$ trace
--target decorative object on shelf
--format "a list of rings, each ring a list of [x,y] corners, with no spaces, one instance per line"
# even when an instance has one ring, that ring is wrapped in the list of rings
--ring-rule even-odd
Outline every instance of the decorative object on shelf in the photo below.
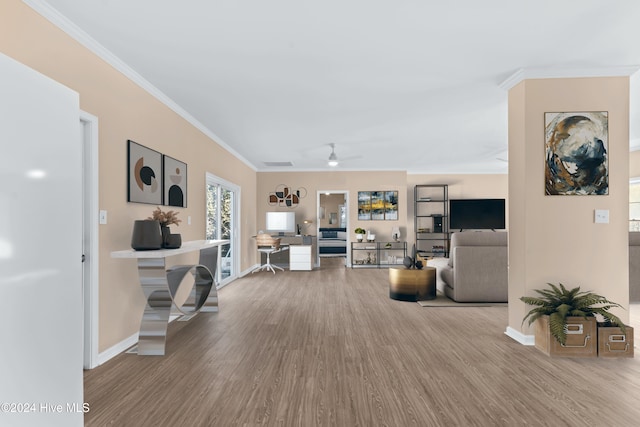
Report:
[[[163,155],[163,171],[164,193],[164,204],[168,206],[181,207],[187,207],[187,164],[166,155]]]
[[[163,198],[162,159],[162,154],[137,143],[131,140],[127,140],[127,156],[128,160],[127,179],[128,184],[127,191],[127,201],[130,202],[154,204],[163,204]]]
[[[146,250],[156,250],[162,248],[162,237],[160,223],[156,220],[135,220],[132,233],[131,244],[132,249],[139,251]]]
[[[149,220],[157,220],[161,228],[162,243],[162,247],[169,249],[175,249],[181,247],[181,237],[179,234],[173,235],[170,231],[169,225],[174,225],[179,226],[179,223],[183,221],[177,218],[178,212],[171,210],[164,213],[159,206],[153,212],[151,217],[147,218]],[[171,237],[173,236],[179,236],[177,237]]]
[[[359,227],[354,230],[354,231],[356,235],[356,240],[360,242],[363,241],[366,231],[362,228]]]
[[[407,269],[411,269],[413,265],[413,260],[410,256],[406,256],[403,260],[403,264]]]
[[[398,220],[398,191],[358,191],[358,220]]]
[[[400,231],[399,227],[392,227],[392,229],[391,236],[394,241],[398,242],[400,237]]]
[[[374,242],[375,240],[376,235],[369,230],[368,232],[367,230],[367,241],[370,242]]]
[[[301,187],[294,191],[288,186],[284,184],[280,184],[276,187],[275,192],[269,193],[268,200],[268,204],[272,206],[276,205],[282,207],[296,208],[300,202],[300,198],[301,199],[307,196],[307,191],[305,187]]]
[[[592,292],[581,292],[579,287],[568,290],[560,283],[558,287],[548,282],[550,289],[534,290],[540,297],[534,297],[523,296],[519,299],[529,305],[537,306],[527,313],[523,319],[523,323],[528,319],[529,326],[536,321],[535,340],[535,347],[552,356],[593,357],[597,354],[596,315],[600,315],[613,326],[620,328],[621,332],[625,334],[625,326],[621,320],[613,314],[608,311],[620,305]]]
[[[608,112],[545,112],[545,195],[609,195],[608,158]]]

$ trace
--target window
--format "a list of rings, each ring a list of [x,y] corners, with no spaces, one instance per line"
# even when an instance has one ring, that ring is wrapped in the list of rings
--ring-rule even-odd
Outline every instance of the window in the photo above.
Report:
[[[630,180],[629,191],[629,231],[640,231],[640,178],[634,178]]]

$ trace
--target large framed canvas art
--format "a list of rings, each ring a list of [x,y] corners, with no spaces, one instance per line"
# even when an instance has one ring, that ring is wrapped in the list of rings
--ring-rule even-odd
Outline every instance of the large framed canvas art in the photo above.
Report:
[[[608,152],[608,112],[565,112],[557,113],[546,112],[545,120],[545,195],[607,195],[609,191]]]

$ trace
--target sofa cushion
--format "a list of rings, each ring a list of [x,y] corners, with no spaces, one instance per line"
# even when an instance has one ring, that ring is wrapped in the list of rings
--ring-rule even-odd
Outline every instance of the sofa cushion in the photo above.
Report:
[[[508,233],[503,231],[468,231],[466,232],[456,232],[451,235],[451,245],[450,243],[451,253],[458,246],[507,246],[508,242]],[[453,267],[454,257],[450,255],[448,265]]]

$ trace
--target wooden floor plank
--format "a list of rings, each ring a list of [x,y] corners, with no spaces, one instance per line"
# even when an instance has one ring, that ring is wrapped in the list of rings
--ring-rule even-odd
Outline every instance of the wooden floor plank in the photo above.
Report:
[[[640,423],[640,362],[636,359],[552,359],[531,347],[522,346],[506,336],[507,307],[423,308],[419,304],[388,299],[388,270],[364,269],[351,270],[339,264],[340,259],[322,259],[322,268],[309,272],[256,273],[238,280],[219,291],[220,313],[201,313],[189,321],[170,323],[166,357],[121,354],[98,368],[85,372],[85,399],[91,407],[85,418],[86,426],[163,426],[167,425],[218,426],[270,425],[291,426],[480,426],[606,425],[631,426]],[[640,307],[632,307],[632,323],[637,333]]]

